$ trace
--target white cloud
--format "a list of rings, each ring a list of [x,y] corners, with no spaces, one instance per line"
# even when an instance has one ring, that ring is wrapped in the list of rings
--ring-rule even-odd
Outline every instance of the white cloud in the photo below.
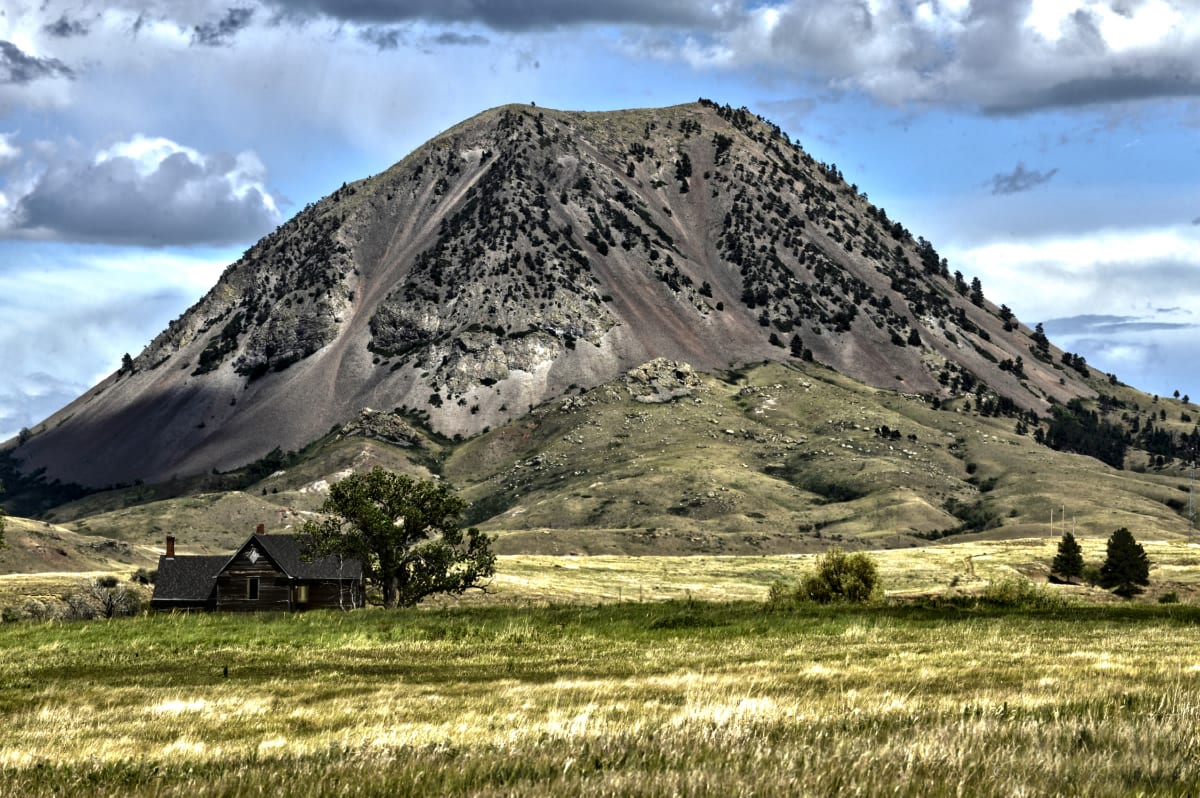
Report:
[[[1071,0],[1029,3],[908,2],[892,0],[852,3],[814,3],[807,0],[790,0],[746,10],[736,24],[703,31],[685,30],[675,51],[659,46],[643,54],[656,58],[677,58],[693,66],[730,69],[766,67],[774,78],[809,79],[833,89],[863,92],[885,103],[964,107],[999,113],[1017,113],[1054,107],[1073,107],[1138,99],[1200,96],[1200,10],[1194,0]]]
[[[1084,234],[986,243],[972,247],[954,247],[952,260],[965,272],[981,276],[989,296],[1009,303],[1025,318],[1035,320],[1084,314],[1130,314],[1167,306],[1188,308],[1200,313],[1200,233],[1194,226],[1182,226],[1133,230],[1104,230]]]
[[[162,137],[138,135],[99,151],[91,160],[60,159],[49,163],[30,185],[5,185],[6,228],[2,232],[11,237],[115,243],[155,246],[243,242],[266,233],[282,220],[275,200],[265,185],[266,169],[256,155],[247,151],[236,156],[219,153],[207,155]]]
[[[965,273],[979,275],[990,300],[1008,303],[1024,323],[1047,322],[1046,331],[1057,346],[1084,354],[1092,365],[1146,391],[1157,392],[1196,383],[1191,365],[1200,318],[1200,230],[1190,226],[1115,230],[988,243],[949,250],[950,257]]]

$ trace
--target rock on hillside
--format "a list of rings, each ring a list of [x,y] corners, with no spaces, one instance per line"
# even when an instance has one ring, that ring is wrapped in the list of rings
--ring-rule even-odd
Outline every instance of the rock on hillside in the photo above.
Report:
[[[257,243],[225,271],[217,285],[124,368],[34,429],[34,435],[14,452],[27,473],[43,467],[48,478],[91,485],[160,480],[243,465],[275,449],[297,449],[370,407],[416,415],[445,436],[474,436],[578,387],[597,386],[655,358],[687,362],[704,371],[764,360],[814,359],[864,383],[945,398],[968,392],[1043,413],[1051,402],[1094,393],[1076,373],[1055,368],[1055,353],[1032,342],[1031,331],[966,283],[933,249],[844,182],[837,168],[818,163],[777,127],[744,111],[702,102],[666,108],[589,114],[508,105],[485,112],[438,136],[380,175],[343,186]]]

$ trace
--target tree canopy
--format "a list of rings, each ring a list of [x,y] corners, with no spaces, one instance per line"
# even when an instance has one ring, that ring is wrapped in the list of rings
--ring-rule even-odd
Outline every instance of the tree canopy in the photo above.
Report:
[[[1142,591],[1142,587],[1149,584],[1149,562],[1143,547],[1137,543],[1132,534],[1127,528],[1121,527],[1113,533],[1107,543],[1106,558],[1100,570],[1100,585],[1125,598],[1131,598]]]
[[[443,482],[415,479],[376,467],[367,474],[354,474],[334,484],[320,510],[328,516],[322,523],[308,522],[302,527],[308,553],[314,557],[337,554],[361,560],[366,578],[381,589],[384,607],[413,606],[429,595],[440,593],[461,594],[471,587],[480,587],[494,572],[495,556],[490,549],[490,539],[474,527],[464,530],[458,526],[465,503]]]

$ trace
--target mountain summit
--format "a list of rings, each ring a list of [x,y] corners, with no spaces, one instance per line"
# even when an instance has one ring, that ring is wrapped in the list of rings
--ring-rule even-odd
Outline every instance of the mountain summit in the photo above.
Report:
[[[777,127],[746,111],[703,101],[666,108],[588,114],[512,105],[489,110],[441,134],[380,175],[344,185],[258,242],[226,270],[215,287],[118,372],[34,429],[16,453],[26,471],[44,468],[47,477],[94,486],[139,480],[150,482],[240,466],[278,448],[297,449],[371,407],[413,414],[441,435],[471,437],[575,389],[600,385],[656,357],[685,362],[702,371],[755,362],[813,359],[861,382],[941,401],[965,393],[1032,412],[1094,392],[1078,374],[1055,367],[1045,339],[984,298],[981,286],[953,273],[928,241],[914,237],[830,166],[818,163]]]

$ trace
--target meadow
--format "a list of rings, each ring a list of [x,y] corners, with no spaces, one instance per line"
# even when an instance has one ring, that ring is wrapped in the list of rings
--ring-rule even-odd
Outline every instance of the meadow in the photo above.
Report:
[[[1200,792],[1200,608],[1189,604],[1087,604],[1028,587],[1018,601],[996,600],[997,592],[858,608],[805,606],[771,611],[761,601],[551,602],[282,616],[150,616],[102,622],[0,624],[0,794],[7,795],[549,795],[1188,795]]]

